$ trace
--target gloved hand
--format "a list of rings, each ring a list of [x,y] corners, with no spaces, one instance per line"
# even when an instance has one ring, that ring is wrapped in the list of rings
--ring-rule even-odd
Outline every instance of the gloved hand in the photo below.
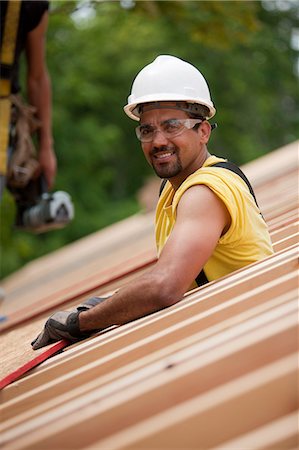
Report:
[[[60,311],[53,314],[46,322],[43,330],[31,343],[33,350],[36,350],[42,347],[63,339],[66,339],[72,342],[75,342],[87,338],[92,334],[101,330],[93,330],[89,332],[81,332],[79,326],[79,314],[90,309],[106,300],[106,298],[97,297],[93,297],[88,299],[78,306],[76,310],[70,311]]]
[[[90,336],[96,330],[88,332],[81,332],[79,326],[79,317],[80,311],[72,312],[64,311],[60,311],[53,314],[46,322],[43,330],[31,344],[34,350],[36,350],[51,343],[64,339],[74,342],[81,340]]]

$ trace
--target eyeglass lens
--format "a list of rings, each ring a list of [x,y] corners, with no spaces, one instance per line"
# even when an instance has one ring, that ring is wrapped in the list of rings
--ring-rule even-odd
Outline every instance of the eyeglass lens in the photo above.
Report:
[[[184,120],[174,119],[168,119],[168,120],[161,122],[159,127],[156,127],[149,124],[143,124],[137,127],[136,130],[137,137],[143,142],[149,142],[153,140],[154,136],[158,130],[162,132],[166,137],[173,137],[181,134],[184,130],[189,129],[195,126],[195,124],[201,122],[201,120],[188,119]]]

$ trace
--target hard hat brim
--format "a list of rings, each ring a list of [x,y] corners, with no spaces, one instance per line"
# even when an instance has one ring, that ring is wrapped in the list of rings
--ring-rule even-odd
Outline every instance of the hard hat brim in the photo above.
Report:
[[[208,119],[212,118],[216,114],[216,110],[211,101],[211,103],[204,100],[191,98],[187,96],[183,95],[179,96],[176,94],[164,94],[159,96],[155,95],[147,95],[143,97],[140,97],[133,102],[130,102],[130,96],[128,100],[128,104],[124,107],[124,111],[128,117],[136,121],[140,121],[140,117],[134,111],[138,105],[146,103],[167,101],[169,102],[184,101],[188,103],[195,103],[200,104],[206,106],[209,110],[209,114]]]

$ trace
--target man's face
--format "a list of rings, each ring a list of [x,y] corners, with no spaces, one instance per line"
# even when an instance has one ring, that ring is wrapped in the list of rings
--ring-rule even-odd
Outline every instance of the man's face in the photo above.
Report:
[[[173,119],[185,120],[189,118],[186,112],[175,109],[152,109],[141,114],[140,125],[148,125],[151,127],[157,127],[157,131],[155,132],[151,141],[141,143],[143,151],[147,160],[153,168],[157,175],[162,178],[166,178],[178,185],[193,172],[201,167],[206,158],[206,149],[205,145],[210,134],[210,126],[206,121],[199,125],[199,130],[189,129],[185,129],[180,135],[170,138],[164,135],[162,130],[165,122],[167,123]]]

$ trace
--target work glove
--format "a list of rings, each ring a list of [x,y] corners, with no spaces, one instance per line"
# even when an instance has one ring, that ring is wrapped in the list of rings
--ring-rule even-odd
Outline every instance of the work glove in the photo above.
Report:
[[[106,300],[106,298],[92,297],[78,306],[76,310],[70,311],[60,311],[53,314],[46,322],[43,331],[31,343],[33,350],[35,350],[60,340],[65,339],[74,342],[90,337],[90,335],[101,330],[94,330],[81,332],[79,326],[79,316],[81,312],[86,311],[101,303]]]
[[[36,350],[59,340],[64,339],[74,342],[78,341],[85,338],[89,337],[92,332],[80,332],[79,323],[79,317],[80,311],[70,311],[60,311],[53,314],[46,322],[43,330],[31,344],[33,349]]]

